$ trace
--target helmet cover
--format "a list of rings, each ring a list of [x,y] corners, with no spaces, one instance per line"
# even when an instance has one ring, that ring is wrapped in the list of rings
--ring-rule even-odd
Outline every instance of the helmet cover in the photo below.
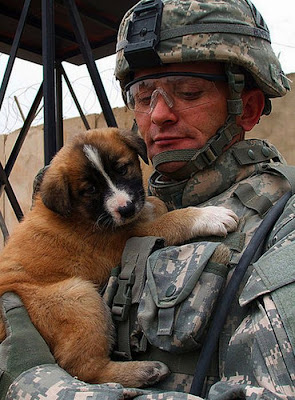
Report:
[[[290,88],[288,81],[283,72],[280,63],[271,46],[268,28],[261,15],[249,0],[163,0],[163,9],[160,29],[159,40],[155,47],[160,63],[164,64],[177,63],[186,63],[200,61],[209,61],[226,63],[243,67],[253,77],[256,84],[268,98],[284,96]],[[120,82],[123,90],[128,82],[133,79],[134,70],[127,61],[124,52],[125,48],[128,43],[127,35],[129,24],[134,18],[134,9],[139,5],[151,2],[151,0],[142,0],[126,13],[121,23],[118,34],[117,53],[115,75]]]

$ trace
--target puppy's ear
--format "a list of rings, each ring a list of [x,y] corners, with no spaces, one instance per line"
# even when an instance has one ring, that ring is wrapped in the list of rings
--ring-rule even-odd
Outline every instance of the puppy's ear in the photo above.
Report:
[[[141,136],[140,136],[135,132],[128,130],[124,130],[119,132],[122,139],[129,147],[137,152],[137,153],[147,165],[149,162],[147,154],[147,148],[145,143]]]
[[[50,168],[46,171],[42,184],[41,182],[40,191],[41,198],[45,206],[52,211],[62,216],[66,217],[70,215],[72,207],[71,208],[70,193],[70,187],[67,176],[62,173],[55,174]]]

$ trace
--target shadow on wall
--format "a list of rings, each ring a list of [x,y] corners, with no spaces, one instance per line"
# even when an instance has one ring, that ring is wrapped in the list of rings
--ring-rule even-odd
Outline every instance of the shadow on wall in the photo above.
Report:
[[[295,165],[295,137],[294,133],[295,121],[295,90],[287,94],[283,99],[272,99],[273,110],[269,116],[263,116],[260,122],[252,131],[247,134],[246,138],[263,138],[274,144],[283,155],[288,163]],[[30,130],[10,176],[10,181],[24,214],[28,211],[31,205],[32,186],[34,178],[39,170],[43,167],[43,125],[30,128]],[[8,135],[0,135],[0,161],[5,165],[18,135],[19,131],[15,131]],[[10,204],[5,195],[2,195],[0,199],[0,208],[10,234],[13,230],[18,223]],[[85,130],[84,126],[80,118],[72,118],[64,121],[64,132],[65,142],[74,135]],[[127,129],[131,129],[133,122],[133,114],[125,108],[115,108],[114,114],[120,128]],[[91,128],[98,128],[106,126],[104,118],[101,114],[87,115],[87,119]],[[144,175],[144,180],[147,181],[148,177],[152,170],[151,166],[143,165]],[[287,76],[291,81],[291,86],[295,87],[292,82],[295,77],[295,73]],[[0,250],[3,246],[2,234],[0,231]]]

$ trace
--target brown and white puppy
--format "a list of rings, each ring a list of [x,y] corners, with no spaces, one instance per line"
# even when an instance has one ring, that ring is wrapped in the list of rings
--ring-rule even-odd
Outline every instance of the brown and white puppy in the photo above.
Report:
[[[168,369],[164,364],[152,361],[132,362],[112,362],[108,356],[112,343],[112,327],[110,314],[96,289],[106,282],[113,267],[119,264],[126,241],[131,237],[152,235],[164,237],[168,245],[182,242],[195,236],[212,234],[223,235],[237,228],[237,217],[228,209],[213,207],[199,209],[194,207],[169,212],[160,200],[153,198],[145,199],[138,153],[147,162],[145,143],[139,136],[129,132],[122,132],[115,128],[92,130],[78,136],[58,152],[45,174],[33,207],[11,236],[0,257],[0,295],[7,291],[14,291],[21,297],[34,324],[45,339],[59,365],[74,376],[91,383],[117,382],[129,387],[152,385],[167,375]],[[1,340],[6,336],[2,322],[0,328]]]

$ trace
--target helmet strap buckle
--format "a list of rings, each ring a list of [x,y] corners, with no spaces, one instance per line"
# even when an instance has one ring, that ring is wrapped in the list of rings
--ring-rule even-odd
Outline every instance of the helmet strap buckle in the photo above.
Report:
[[[242,128],[236,125],[233,117],[229,116],[224,126],[217,131],[216,135],[213,136],[202,149],[186,149],[172,150],[160,153],[153,158],[152,161],[154,168],[159,171],[158,166],[164,163],[175,161],[185,161],[186,163],[183,167],[171,173],[165,173],[165,175],[171,179],[179,181],[180,180],[188,179],[195,173],[211,166],[222,153],[226,147],[230,144],[234,137],[241,134]]]
[[[245,76],[240,71],[234,72],[233,66],[227,66],[226,70],[226,74],[228,78],[228,85],[230,92],[230,97],[227,101],[228,109],[228,114],[236,116],[241,115],[243,111],[243,102],[241,96],[243,90],[245,86]]]

